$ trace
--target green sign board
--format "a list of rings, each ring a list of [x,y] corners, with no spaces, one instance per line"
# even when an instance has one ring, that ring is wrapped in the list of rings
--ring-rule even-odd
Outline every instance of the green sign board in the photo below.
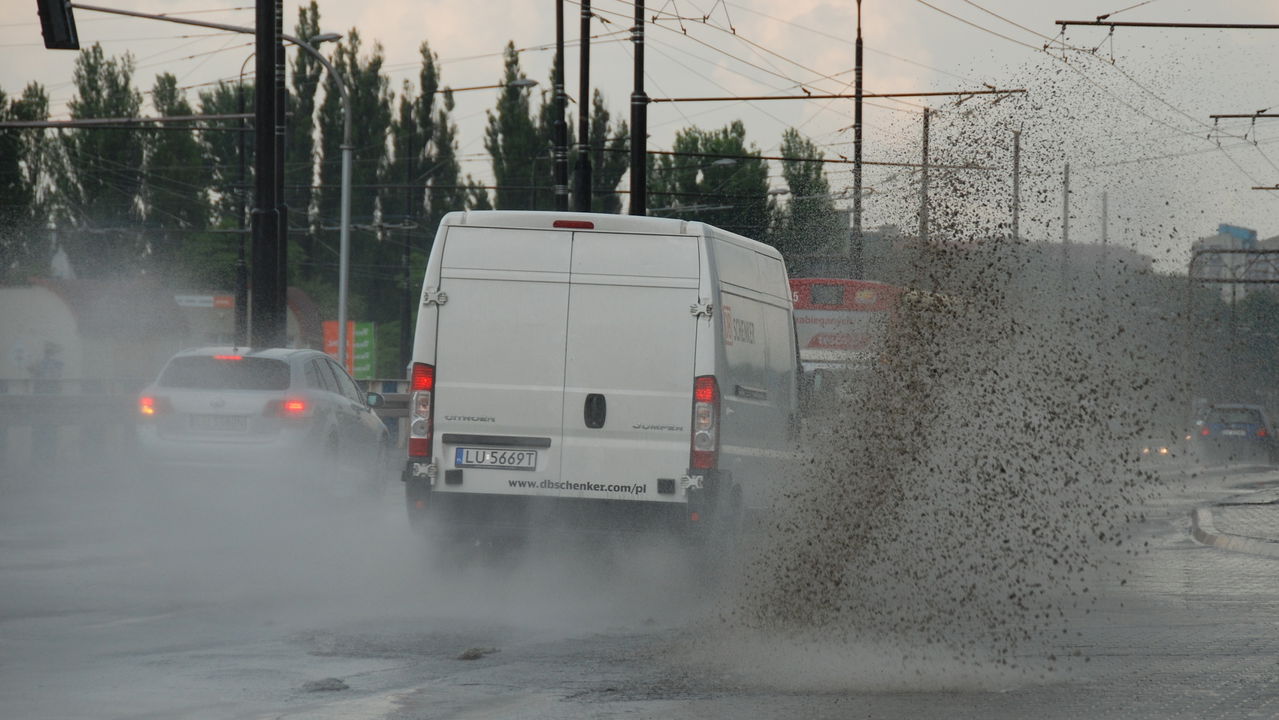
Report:
[[[354,327],[352,352],[353,376],[358,379],[373,379],[376,366],[376,342],[375,323],[369,322],[355,322]]]

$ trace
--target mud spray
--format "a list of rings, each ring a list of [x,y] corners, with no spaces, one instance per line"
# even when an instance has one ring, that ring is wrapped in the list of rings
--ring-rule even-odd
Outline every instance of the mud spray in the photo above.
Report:
[[[1035,80],[1031,94],[995,104],[952,106],[935,120],[933,163],[990,167],[991,171],[931,171],[929,240],[908,237],[897,243],[895,276],[882,279],[911,288],[891,325],[882,362],[845,374],[809,416],[801,466],[780,492],[760,542],[749,550],[713,636],[693,655],[747,681],[788,687],[914,690],[1003,686],[1050,675],[1074,619],[1088,613],[1096,601],[1098,572],[1118,569],[1145,549],[1131,538],[1156,483],[1139,461],[1139,443],[1155,436],[1171,440],[1187,413],[1186,356],[1179,347],[1185,280],[1128,266],[1129,255],[1061,243],[1061,164],[1067,156],[1082,164],[1115,151],[1101,142],[1092,155],[1078,147],[1081,133],[1102,132],[1035,101],[1083,94],[1105,111],[1107,100],[1049,62],[1030,78],[1055,77],[1056,86]],[[1024,131],[1021,228],[1042,240],[1014,237],[1010,228],[1012,131]],[[905,228],[918,226],[919,174],[890,196],[877,198]],[[1110,187],[1135,187],[1117,176]]]

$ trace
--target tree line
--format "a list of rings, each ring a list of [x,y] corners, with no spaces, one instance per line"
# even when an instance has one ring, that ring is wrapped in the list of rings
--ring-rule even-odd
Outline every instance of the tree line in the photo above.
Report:
[[[78,277],[127,277],[139,274],[162,275],[177,287],[230,289],[253,188],[253,128],[242,129],[240,121],[210,120],[100,129],[0,129],[0,283],[13,284],[46,273],[57,242]],[[417,77],[394,89],[385,70],[382,47],[353,30],[337,44],[330,61],[348,82],[353,114],[351,317],[389,323],[397,318],[403,247],[410,245],[413,283],[421,276],[434,230],[444,213],[464,209],[550,209],[554,208],[552,92],[530,90],[513,42],[506,46],[495,106],[488,111],[483,140],[491,162],[492,186],[462,172],[452,92],[444,85],[438,57],[424,40]],[[771,189],[769,166],[739,120],[719,129],[686,128],[677,133],[671,154],[648,156],[649,214],[705,221],[772,244],[787,252],[817,252],[840,241],[846,230],[834,209],[816,145],[793,129],[783,135],[781,147],[785,203]],[[313,57],[297,52],[289,64],[284,202],[289,208],[289,279],[327,307],[335,304],[343,112],[339,93],[326,91],[331,80]],[[68,110],[72,119],[140,117],[147,94],[156,116],[219,115],[253,111],[253,79],[222,81],[188,95],[173,73],[160,73],[146,92],[137,89],[132,55],[108,56],[97,43],[77,55]],[[616,213],[626,208],[619,186],[630,168],[628,123],[615,119],[598,89],[582,112],[590,112],[593,211]],[[47,89],[33,81],[17,97],[0,90],[0,121],[40,121],[50,117]],[[321,32],[318,5],[302,6],[294,34],[307,41]]]

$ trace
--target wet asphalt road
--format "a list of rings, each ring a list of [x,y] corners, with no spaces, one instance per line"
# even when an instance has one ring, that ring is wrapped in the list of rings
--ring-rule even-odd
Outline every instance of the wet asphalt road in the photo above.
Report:
[[[1279,483],[1279,473],[1254,468],[1192,474],[1165,469],[1167,492],[1147,507],[1148,521],[1133,530],[1137,555],[1116,551],[1114,563],[1101,563],[1091,597],[1072,606],[1063,636],[1039,640],[1013,659],[1017,667],[953,660],[944,652],[856,643],[791,642],[722,632],[720,597],[701,587],[670,546],[535,543],[520,557],[483,558],[476,567],[449,568],[430,562],[407,529],[396,486],[380,497],[307,499],[291,492],[264,492],[261,479],[243,478],[226,487],[193,482],[181,491],[129,475],[95,476],[88,472],[4,477],[0,521],[0,718],[658,718],[853,717],[1251,718],[1279,716],[1279,591],[1279,560],[1203,546],[1191,539],[1191,512],[1198,507],[1241,497]]]

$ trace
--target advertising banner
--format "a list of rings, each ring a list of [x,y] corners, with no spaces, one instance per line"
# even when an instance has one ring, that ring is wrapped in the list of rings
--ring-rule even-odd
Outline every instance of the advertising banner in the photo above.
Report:
[[[376,344],[375,323],[347,321],[346,368],[355,379],[372,379],[376,366]],[[323,324],[325,352],[335,357],[338,355],[338,333],[336,321],[325,321]]]

